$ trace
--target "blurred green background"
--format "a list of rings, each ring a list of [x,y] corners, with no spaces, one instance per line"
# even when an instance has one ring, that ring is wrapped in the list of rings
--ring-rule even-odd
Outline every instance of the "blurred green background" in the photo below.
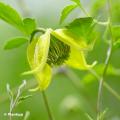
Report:
[[[48,97],[49,103],[53,113],[56,120],[87,120],[86,113],[95,118],[96,114],[96,106],[98,86],[98,82],[95,78],[90,76],[89,72],[85,72],[72,69],[69,70],[67,76],[63,71],[58,74],[54,76],[51,84],[47,90],[46,93]],[[9,119],[3,114],[9,112],[9,106],[10,102],[8,98],[8,95],[6,91],[6,85],[8,82],[15,92],[16,87],[20,85],[23,79],[27,79],[27,87],[32,88],[36,83],[33,76],[21,76],[20,74],[25,71],[29,69],[29,66],[26,57],[26,51],[27,43],[21,47],[11,50],[7,51],[3,50],[3,46],[7,40],[13,37],[21,35],[21,33],[14,28],[2,21],[0,21],[0,120],[5,120]],[[56,28],[61,27],[59,24],[60,14],[65,5],[72,3],[68,0],[24,0],[25,6],[21,5],[21,0],[0,0],[14,7],[18,11],[25,17],[32,17],[36,19],[39,26],[46,28]],[[40,92],[31,93],[25,90],[23,94],[32,94],[33,96],[27,100],[26,100],[16,107],[15,112],[22,113],[29,111],[30,115],[29,120],[48,120],[47,112],[46,111],[42,97]],[[120,120],[120,101],[116,99],[113,95],[104,88],[103,95],[103,109],[107,109],[107,112],[105,120]],[[99,36],[93,51],[89,52],[87,58],[88,63],[92,63],[94,60],[98,60],[98,65],[104,63],[106,55],[107,47],[108,46],[104,40],[102,35],[106,27],[99,27],[99,31],[98,29]],[[105,13],[106,8],[102,6],[105,0],[80,0],[83,4],[87,11],[96,17],[98,17],[102,20],[106,20],[106,11]],[[106,78],[106,82],[114,89],[120,94],[120,74],[110,73]],[[112,4],[113,22],[115,24],[120,24],[120,0],[112,0]],[[118,69],[120,68],[120,48],[114,51],[111,62],[112,66]],[[80,16],[84,16],[82,12],[77,8],[68,18],[64,24],[68,23],[73,19]],[[80,84],[84,85],[83,86],[82,90],[75,86]],[[21,120],[24,118],[13,117],[13,120]],[[99,67],[98,71],[101,71],[103,68]],[[85,95],[83,91],[85,91]]]

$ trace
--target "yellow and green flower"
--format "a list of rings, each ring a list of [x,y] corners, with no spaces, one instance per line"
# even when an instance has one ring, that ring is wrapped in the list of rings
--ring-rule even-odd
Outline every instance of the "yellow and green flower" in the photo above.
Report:
[[[85,57],[85,51],[87,51],[90,49],[91,45],[91,43],[88,44],[85,37],[83,35],[79,36],[75,35],[71,30],[67,28],[59,29],[54,30],[50,28],[45,30],[44,34],[40,35],[38,36],[40,37],[34,37],[28,46],[27,53],[28,62],[29,62],[31,69],[32,70],[24,73],[25,74],[34,74],[36,78],[38,81],[38,87],[35,89],[33,90],[39,89],[42,91],[46,89],[49,85],[51,81],[52,77],[52,68],[56,66],[58,66],[65,65],[76,69],[83,70],[87,70],[94,66],[96,62],[93,62],[92,65],[87,64]],[[94,43],[95,42],[92,42],[92,46]]]

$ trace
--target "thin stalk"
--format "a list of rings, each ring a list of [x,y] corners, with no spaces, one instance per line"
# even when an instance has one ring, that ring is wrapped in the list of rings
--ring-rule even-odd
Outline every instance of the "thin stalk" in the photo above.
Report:
[[[105,79],[105,78],[109,64],[112,56],[113,44],[113,37],[111,27],[111,18],[109,24],[109,29],[111,36],[111,40],[110,45],[108,49],[107,56],[105,61],[105,65],[102,76],[100,80],[98,93],[97,108],[97,114],[98,118],[97,119],[99,120],[99,117],[101,112],[102,98],[102,94],[103,86]],[[109,8],[108,12],[109,10],[109,16],[111,13],[110,1],[108,0],[108,10]],[[110,16],[109,17],[110,19]]]
[[[103,86],[115,97],[120,101],[120,96],[112,87],[111,88],[109,84],[104,81]],[[96,77],[97,80],[100,80],[102,78],[96,73],[97,72],[92,69],[89,70],[89,71],[92,75]]]
[[[52,113],[50,109],[50,106],[49,106],[47,97],[44,90],[43,92],[42,90],[42,95],[46,109],[48,114],[49,120],[54,120],[53,117]]]
[[[43,28],[38,28],[34,30],[31,35],[30,42],[33,40],[34,36],[38,33],[45,33],[46,30]]]
[[[108,52],[105,63],[105,68],[104,68],[102,76],[100,80],[98,94],[98,99],[97,103],[98,117],[100,114],[100,110],[101,112],[100,107],[102,103],[101,104],[102,100],[101,102],[102,93],[103,85],[107,71],[110,61],[112,55],[112,51],[113,47],[112,43],[111,43],[108,49]]]
[[[108,26],[108,21],[103,21],[105,22],[101,21],[96,20],[98,19],[93,19],[93,22],[96,24],[103,26]],[[85,9],[82,5],[82,4],[79,6],[80,8],[87,17],[91,17],[91,16]]]
[[[87,11],[86,11],[82,5],[80,7],[84,14],[88,17],[90,17],[90,16]]]

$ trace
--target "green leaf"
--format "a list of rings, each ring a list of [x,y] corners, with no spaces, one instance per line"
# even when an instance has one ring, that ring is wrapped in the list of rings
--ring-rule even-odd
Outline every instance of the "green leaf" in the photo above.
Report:
[[[80,0],[70,0],[74,2],[79,6],[81,6]]]
[[[33,19],[29,18],[25,18],[23,21],[24,25],[24,28],[26,32],[28,35],[32,33],[36,28],[36,21]]]
[[[33,96],[31,95],[28,95],[20,97],[18,101],[19,103]]]
[[[78,18],[76,19],[65,27],[68,29],[77,36],[80,37],[82,35],[86,35],[86,34],[91,26],[93,22],[93,18],[91,17],[87,17],[83,18]]]
[[[29,40],[23,37],[16,37],[18,38],[14,38],[10,40],[5,44],[4,49],[6,50],[16,48],[22,45],[28,41]]]
[[[0,2],[0,19],[1,19],[9,24],[10,24],[18,29],[22,31],[24,31],[23,27],[23,23],[22,19],[15,9],[14,9],[8,5],[4,4],[5,3]]]
[[[72,5],[66,6],[63,10],[61,14],[60,21],[60,25],[67,17],[77,6],[78,5],[74,4]]]
[[[80,38],[84,38],[84,41],[85,39],[87,43],[92,42],[96,39],[95,35],[96,33],[94,31],[93,18],[91,17],[86,17],[82,18],[78,18],[76,19],[65,27],[73,34],[77,37]]]

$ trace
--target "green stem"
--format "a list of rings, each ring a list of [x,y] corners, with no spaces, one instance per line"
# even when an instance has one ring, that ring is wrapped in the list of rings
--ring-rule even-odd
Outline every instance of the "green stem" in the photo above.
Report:
[[[120,96],[114,89],[109,86],[109,84],[104,81],[104,83],[103,84],[106,89],[114,96],[120,101]],[[96,73],[97,72],[92,69],[89,70],[89,71],[91,74],[97,78],[97,80],[100,80],[102,78]]]
[[[90,16],[87,11],[86,11],[82,5],[80,7],[84,14],[88,17],[90,17]]]
[[[31,35],[30,42],[31,42],[36,34],[42,32],[40,33],[45,33],[46,30],[43,28],[37,28],[37,29],[33,31]]]
[[[111,93],[112,94],[120,101],[120,95],[113,89],[105,82],[104,81],[104,85]]]
[[[49,120],[54,120],[52,114],[52,113],[49,106],[46,94],[45,95],[45,91],[42,91],[42,94],[45,105],[46,109],[48,113]]]
[[[105,79],[105,78],[107,71],[110,61],[112,55],[113,45],[113,37],[111,27],[111,18],[109,24],[109,29],[111,36],[111,40],[110,45],[107,52],[107,56],[105,61],[105,65],[102,76],[100,80],[98,94],[97,107],[97,112],[98,120],[99,120],[99,117],[101,112],[102,98],[102,92],[103,86]],[[108,0],[108,2],[109,6],[108,4],[109,12],[109,16],[110,14],[111,8],[109,3],[111,2]]]
[[[101,102],[102,93],[103,85],[107,71],[110,61],[112,54],[113,45],[111,43],[108,49],[108,53],[105,63],[105,67],[103,71],[103,72],[99,85],[98,96],[97,107],[98,113],[98,117],[100,114],[100,110],[101,112],[100,107],[102,103],[101,104],[102,100]]]
[[[93,22],[99,25],[106,26],[108,25],[108,21],[103,22],[96,20],[98,19],[93,19]],[[85,9],[82,5],[79,6],[80,8],[87,17],[91,17],[91,16]]]

